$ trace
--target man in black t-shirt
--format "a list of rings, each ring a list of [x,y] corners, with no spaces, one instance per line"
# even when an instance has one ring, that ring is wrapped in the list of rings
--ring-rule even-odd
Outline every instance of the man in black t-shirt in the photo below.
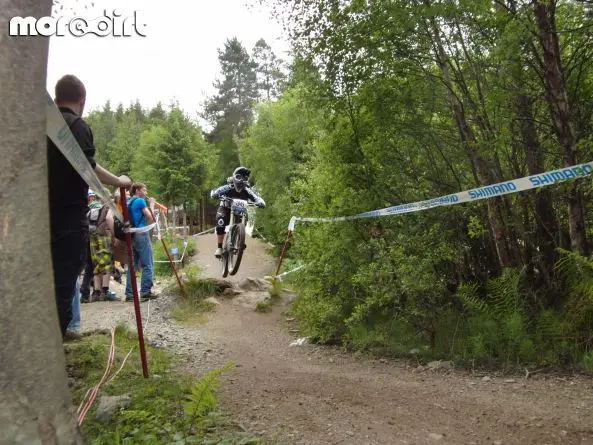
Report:
[[[89,232],[87,197],[89,187],[51,140],[47,138],[48,179],[49,195],[51,246],[55,291],[61,331],[63,336],[72,317],[71,302],[75,291],[76,281],[84,266],[87,256]],[[55,89],[55,101],[74,136],[101,182],[105,184],[120,187],[131,187],[131,180],[126,176],[117,177],[106,170],[95,161],[95,150],[92,132],[87,123],[81,118],[85,107],[86,93],[84,85],[78,78],[72,75],[66,75],[57,82]]]

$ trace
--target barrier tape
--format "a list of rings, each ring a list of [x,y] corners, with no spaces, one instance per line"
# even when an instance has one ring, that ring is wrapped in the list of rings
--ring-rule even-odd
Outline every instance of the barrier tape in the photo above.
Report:
[[[51,96],[46,90],[47,107],[46,108],[46,129],[47,135],[82,178],[103,202],[108,205],[117,219],[124,222],[123,216],[112,200],[109,191],[105,189],[72,133],[61,113]],[[126,228],[125,232],[136,233],[147,232],[153,228],[155,224],[139,228]]]
[[[293,216],[289,222],[288,228],[289,232],[294,232],[297,221],[312,222],[327,222],[344,221],[365,218],[385,216],[408,213],[430,209],[435,207],[446,206],[485,199],[542,187],[590,175],[593,170],[593,161],[590,162],[543,173],[468,190],[432,199],[394,206],[349,216],[318,218]]]
[[[207,230],[196,234],[190,235],[193,237],[195,237],[200,236],[213,231],[215,230],[215,227],[212,228]]]
[[[280,280],[281,282],[283,277],[288,275],[299,270],[300,270],[306,266],[304,265],[303,265],[296,267],[297,268],[291,270],[275,276],[274,278],[276,278]]]

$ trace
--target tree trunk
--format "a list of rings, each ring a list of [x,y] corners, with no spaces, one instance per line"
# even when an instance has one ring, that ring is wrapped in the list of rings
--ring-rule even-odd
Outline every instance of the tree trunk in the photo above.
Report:
[[[452,107],[453,116],[457,124],[463,145],[471,162],[475,165],[481,186],[493,184],[503,179],[498,177],[496,163],[483,157],[479,152],[477,139],[466,117],[462,103],[455,93],[452,79],[447,61],[448,57],[445,52],[442,44],[439,29],[434,19],[430,19],[430,31],[428,31],[433,42],[435,55],[448,91],[449,100]],[[486,200],[488,211],[488,220],[494,240],[499,260],[502,267],[511,267],[520,264],[520,253],[516,239],[506,225],[504,203],[502,197],[494,197]],[[429,0],[424,0],[426,5],[430,4]]]
[[[45,122],[46,98],[46,70],[49,38],[40,37],[10,37],[7,32],[9,19],[14,16],[50,16],[52,4],[51,0],[0,0],[0,26],[3,30],[0,41],[0,122],[2,168],[0,170],[0,273],[0,369],[0,442],[15,444],[84,444],[77,425],[68,384],[53,283],[50,248],[46,134]]]
[[[206,220],[206,200],[208,197],[207,193],[202,201],[202,220],[204,225],[204,229],[201,230],[206,230],[208,223]]]
[[[541,256],[539,263],[543,269],[542,274],[551,276],[553,266],[557,259],[555,248],[558,243],[554,238],[558,232],[558,225],[556,215],[552,205],[551,191],[545,187],[533,193],[536,221],[536,240]],[[532,104],[532,99],[524,94],[519,94],[516,99],[516,105],[523,147],[525,153],[529,176],[545,172],[544,157],[534,124]]]
[[[199,201],[199,205],[197,211],[198,218],[199,222],[199,230],[201,233],[204,229],[203,223],[204,225],[203,216],[203,199],[200,199]]]
[[[555,132],[563,151],[565,166],[576,165],[574,132],[571,123],[571,110],[566,89],[558,38],[555,21],[555,14],[556,0],[540,1],[534,0],[533,4],[535,17],[538,28],[545,69],[544,71],[547,99]],[[572,248],[583,256],[588,254],[584,210],[582,194],[578,188],[580,180],[572,180],[568,195],[568,209],[569,229]]]

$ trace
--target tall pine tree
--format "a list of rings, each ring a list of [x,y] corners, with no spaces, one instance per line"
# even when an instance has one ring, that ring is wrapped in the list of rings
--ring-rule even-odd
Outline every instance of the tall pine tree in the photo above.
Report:
[[[282,70],[283,61],[276,56],[271,48],[264,39],[259,39],[256,43],[253,50],[253,59],[256,64],[257,84],[260,96],[265,100],[269,100],[277,98],[282,92],[285,80],[285,76]]]
[[[209,136],[209,141],[215,144],[220,153],[219,166],[220,170],[220,179],[222,180],[240,163],[240,158],[236,140],[242,136],[253,120],[253,107],[258,98],[258,86],[256,70],[257,65],[250,56],[248,52],[238,39],[235,37],[226,41],[223,50],[219,49],[219,60],[221,67],[222,79],[216,81],[214,85],[218,91],[216,95],[206,101],[203,117],[215,127]]]

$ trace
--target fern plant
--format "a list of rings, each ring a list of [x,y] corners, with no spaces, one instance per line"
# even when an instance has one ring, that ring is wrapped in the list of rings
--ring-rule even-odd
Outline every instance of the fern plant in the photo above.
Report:
[[[188,437],[192,435],[192,431],[197,424],[201,424],[206,415],[214,410],[217,405],[217,398],[216,393],[220,384],[220,376],[225,372],[234,368],[234,364],[230,363],[223,367],[214,369],[208,372],[197,382],[193,386],[184,406],[185,421],[185,436]]]
[[[200,417],[206,414],[216,408],[217,400],[216,393],[220,384],[220,376],[225,372],[234,368],[234,364],[228,364],[223,367],[211,370],[207,373],[197,382],[193,386],[187,402],[185,404],[184,411],[186,415],[192,418]]]
[[[483,288],[486,298],[480,297],[480,286],[476,283],[465,283],[459,286],[457,294],[464,306],[471,311],[477,314],[487,314],[500,322],[515,313],[523,311],[523,303],[524,296],[521,287],[521,271],[517,269],[505,269],[503,273],[500,277],[491,279],[484,284]]]
[[[524,360],[532,360],[536,355],[536,350],[534,342],[529,333],[529,321],[525,314],[524,305],[525,297],[521,283],[522,275],[522,269],[505,269],[501,276],[487,281],[481,286],[476,283],[467,283],[460,285],[456,293],[466,309],[465,316],[466,327],[464,334],[467,341],[460,342],[467,347],[466,352],[474,359],[500,358],[509,363]],[[484,296],[480,295],[482,291]]]

